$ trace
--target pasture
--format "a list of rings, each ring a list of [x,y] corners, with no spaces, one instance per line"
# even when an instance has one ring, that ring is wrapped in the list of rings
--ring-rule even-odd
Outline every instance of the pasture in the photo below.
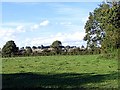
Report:
[[[71,56],[69,55],[67,56],[45,56],[27,57],[23,57],[3,58],[2,61],[2,72],[3,88],[92,88],[96,89],[101,88],[110,88],[114,89],[118,88],[118,61],[114,59],[108,59],[100,58],[99,55],[75,55]]]

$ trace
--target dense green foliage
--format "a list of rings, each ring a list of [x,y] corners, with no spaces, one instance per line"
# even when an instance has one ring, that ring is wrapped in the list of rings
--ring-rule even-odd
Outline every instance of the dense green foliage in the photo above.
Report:
[[[16,55],[18,51],[18,47],[16,47],[16,43],[15,45],[14,41],[10,40],[12,41],[5,42],[7,43],[3,46],[2,51],[2,56],[5,57],[10,57]]]
[[[47,88],[90,88],[103,88],[102,90],[105,88],[110,90],[112,90],[108,88],[117,88],[118,86],[118,64],[117,60],[111,59],[112,60],[107,60],[99,57],[99,55],[81,55],[83,56],[76,55],[72,56],[69,55],[65,56],[45,56],[27,57],[23,57],[7,58],[3,58],[2,60],[2,64],[3,84],[3,88],[16,87],[21,88],[25,87],[30,88],[36,88],[40,87]]]
[[[87,34],[86,35],[84,38],[85,41],[87,41],[87,47],[92,48],[90,49],[95,49],[97,47],[101,46],[102,50],[102,52],[106,53],[110,53],[119,48],[120,46],[120,40],[119,42],[120,38],[120,3],[104,3],[100,5],[98,9],[97,7],[93,12],[91,12],[89,16],[89,20],[86,22],[85,29]]]

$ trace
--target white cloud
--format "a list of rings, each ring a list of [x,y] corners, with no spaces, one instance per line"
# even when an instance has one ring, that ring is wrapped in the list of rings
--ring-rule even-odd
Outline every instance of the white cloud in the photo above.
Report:
[[[33,24],[35,25],[31,26],[31,30],[33,31],[39,28],[39,25],[37,24]]]
[[[0,28],[0,39],[2,39],[6,37],[12,38],[10,37],[14,35],[13,34],[16,32],[10,28]]]
[[[40,26],[47,26],[50,22],[47,20],[43,21],[40,23]]]
[[[24,41],[25,46],[26,45],[35,46],[33,45],[38,46],[39,46],[43,44],[44,45],[51,45],[53,41],[58,40],[60,40],[63,44],[64,45],[75,45],[79,46],[85,43],[81,42],[83,41],[83,38],[85,34],[84,32],[80,32],[68,33],[59,33],[61,32],[57,33],[56,35],[51,35],[47,37],[42,37],[28,38]]]
[[[19,34],[25,32],[25,27],[21,25],[19,26],[15,27],[17,28],[5,27],[3,28],[2,26],[0,29],[0,47],[2,47],[6,41],[7,42],[8,40],[12,40],[17,41],[18,37],[19,39]]]
[[[20,32],[25,32],[25,27],[21,25],[19,27],[18,25],[16,29],[18,33],[19,32],[22,33]]]
[[[15,40],[15,34],[14,36],[15,31],[13,29],[9,28],[0,28],[0,47],[2,47],[5,43],[6,41],[11,40]]]
[[[69,26],[73,25],[72,24],[72,22],[60,22],[60,25]]]
[[[35,24],[30,27],[31,31],[37,30],[38,29],[42,26],[47,26],[50,22],[47,20],[42,21],[40,24]]]
[[[63,42],[70,42],[74,41],[72,42],[77,41],[83,40],[83,38],[85,35],[85,33],[83,32],[75,32],[73,33],[64,33],[62,34],[63,33],[59,34],[61,33],[56,34],[54,37],[51,37],[55,39],[53,40],[59,40]]]
[[[34,29],[38,29],[39,25],[38,26],[37,24],[33,26]]]

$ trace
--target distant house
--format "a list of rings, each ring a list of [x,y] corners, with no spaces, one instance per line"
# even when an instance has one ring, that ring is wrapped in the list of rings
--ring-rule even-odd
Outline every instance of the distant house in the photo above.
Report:
[[[32,47],[32,48],[28,46],[25,48],[24,47],[20,48],[19,53],[22,54],[26,53],[27,49],[31,48],[32,52],[30,53],[37,53],[50,52],[54,52],[55,50],[56,49],[50,46],[44,46],[42,45],[37,47],[35,46]],[[68,46],[58,46],[62,49],[59,49],[63,52],[72,52],[78,48],[80,47],[72,46],[66,45]],[[81,49],[84,49],[83,45]]]
[[[40,45],[42,46],[34,47],[32,49],[33,53],[36,52],[37,53],[41,53],[46,50],[53,50],[53,49],[49,47],[51,46],[46,46]]]
[[[48,49],[48,50],[53,51],[55,49],[51,47],[49,48]]]
[[[24,54],[26,51],[23,46],[21,49],[20,47],[19,54]]]
[[[40,48],[33,49],[32,47],[32,52],[35,53],[40,53],[44,50]]]

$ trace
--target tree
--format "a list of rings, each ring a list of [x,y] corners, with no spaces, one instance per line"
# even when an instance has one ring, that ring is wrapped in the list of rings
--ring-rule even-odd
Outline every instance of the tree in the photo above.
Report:
[[[55,52],[58,54],[60,54],[62,49],[61,47],[62,45],[61,41],[60,41],[57,40],[53,42],[51,46],[53,49],[54,47]]]
[[[62,46],[62,45],[61,41],[55,40],[57,41],[55,41],[52,43],[52,47],[57,47]]]
[[[85,37],[84,38],[85,41],[87,41],[87,48],[89,48],[93,49],[100,46],[101,45],[101,41],[103,37],[104,39],[104,32],[102,28],[100,27],[100,23],[98,22],[94,13],[90,13],[89,15],[89,19],[86,23],[85,27],[84,27],[86,31],[85,32],[87,33]]]
[[[120,23],[120,3],[116,3],[118,2],[114,3],[110,3],[106,4],[110,7],[109,8],[102,10],[101,9],[101,14],[103,15],[100,20],[101,22],[101,26],[103,27],[106,34],[105,37],[102,42],[102,51],[108,53],[114,52],[119,46],[120,44],[120,40],[119,42],[120,38],[119,35],[120,37],[120,25],[119,27]]]
[[[2,50],[2,57],[8,57],[15,56],[16,55],[18,51],[18,47],[16,47],[16,43],[15,45],[14,41],[11,40],[7,42],[6,43],[3,47]]]
[[[26,53],[29,57],[30,54],[31,56],[32,50],[30,46],[26,46]]]
[[[87,41],[87,47],[91,48],[93,51],[97,48],[95,47],[102,47],[102,52],[109,53],[116,49],[116,46],[117,48],[119,44],[120,46],[119,38],[120,28],[119,24],[120,26],[120,3],[104,3],[100,5],[99,4],[99,8],[96,8],[91,14],[90,12],[89,19],[86,23],[85,28],[87,34],[86,35],[84,38],[85,41]]]
[[[103,55],[107,58],[115,57],[115,56],[117,57],[118,50],[120,47],[120,2],[111,2],[113,3],[108,3],[109,7],[108,9],[104,10],[101,11],[101,14],[105,13],[104,14],[103,18],[101,18],[101,23],[104,23],[102,24],[104,27],[104,29],[106,33],[106,35],[102,42],[102,52],[105,53],[107,53]]]

